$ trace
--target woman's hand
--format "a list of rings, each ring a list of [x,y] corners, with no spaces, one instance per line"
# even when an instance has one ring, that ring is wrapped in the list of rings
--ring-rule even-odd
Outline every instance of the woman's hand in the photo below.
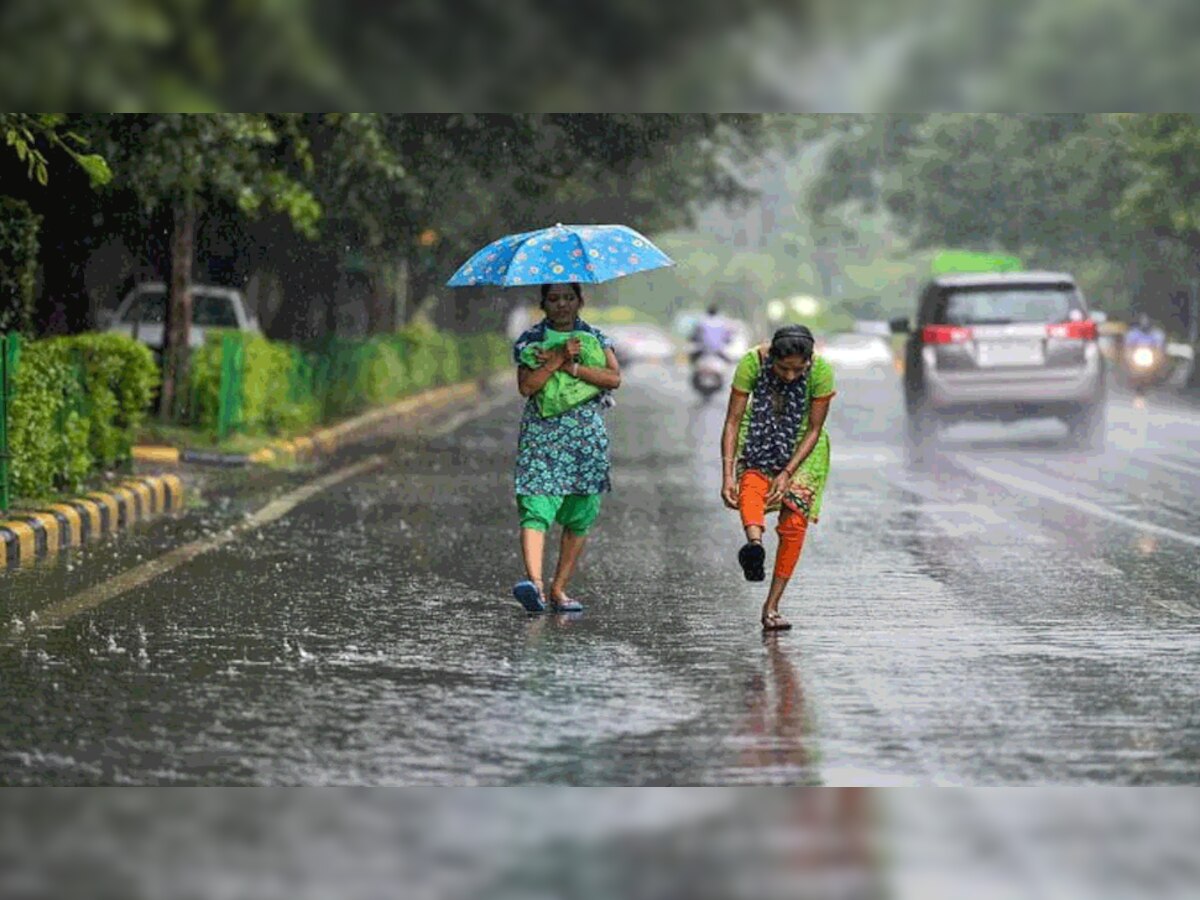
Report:
[[[731,509],[737,509],[739,496],[739,488],[738,484],[731,474],[723,476],[721,492],[721,497],[725,505]]]
[[[540,366],[552,372],[557,371],[565,365],[567,360],[567,356],[563,345],[547,350],[539,350],[535,352],[535,357],[538,361]]]
[[[791,482],[791,474],[785,469],[774,478],[766,495],[766,501],[767,505],[771,505],[782,500]]]
[[[565,343],[565,355],[568,360],[577,360],[582,351],[582,345],[579,338],[571,337]]]

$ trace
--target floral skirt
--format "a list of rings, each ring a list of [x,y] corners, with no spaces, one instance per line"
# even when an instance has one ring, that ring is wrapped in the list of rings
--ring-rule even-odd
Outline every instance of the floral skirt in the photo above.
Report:
[[[576,494],[598,494],[610,490],[609,440],[602,415],[604,405],[601,399],[590,401],[556,416],[543,419],[532,397],[527,403],[521,424],[514,475],[515,494],[520,495],[541,495],[560,496]]]

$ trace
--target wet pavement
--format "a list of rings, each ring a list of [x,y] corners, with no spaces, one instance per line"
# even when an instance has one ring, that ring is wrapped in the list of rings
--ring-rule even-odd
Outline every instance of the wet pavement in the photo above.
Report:
[[[1108,451],[1095,457],[1062,448],[1058,424],[955,427],[926,462],[912,465],[902,452],[899,388],[894,376],[842,377],[830,416],[834,467],[823,510],[783,604],[796,630],[764,638],[757,617],[765,586],[744,583],[734,560],[740,538],[736,517],[718,501],[720,407],[697,407],[678,368],[634,367],[610,416],[615,478],[573,592],[588,606],[582,615],[528,617],[508,594],[520,572],[510,474],[520,400],[514,396],[454,430],[437,427],[359,453],[385,452],[384,465],[302,502],[286,516],[100,605],[45,628],[39,612],[155,556],[171,544],[216,535],[315,473],[228,475],[258,479],[249,491],[215,486],[207,506],[5,578],[0,593],[7,638],[0,649],[0,782],[8,784],[888,784],[1195,783],[1200,775],[1200,710],[1194,688],[1200,669],[1200,413],[1159,400],[1111,397]]]

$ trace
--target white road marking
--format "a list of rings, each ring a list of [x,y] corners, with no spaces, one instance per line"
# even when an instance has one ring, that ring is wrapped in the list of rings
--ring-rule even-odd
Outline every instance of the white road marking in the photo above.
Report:
[[[1200,536],[1189,534],[1132,517],[1120,515],[1102,506],[1070,495],[1050,487],[1032,482],[1018,476],[1008,474],[964,459],[955,454],[955,462],[976,475],[1002,485],[1060,503],[1091,515],[1126,527],[1200,547]]]
[[[1200,476],[1200,467],[1192,466],[1172,460],[1167,460],[1160,457],[1153,457],[1153,464],[1174,471],[1195,476]]]
[[[1165,599],[1150,596],[1150,600],[1168,611],[1180,616],[1190,618],[1200,617],[1200,610],[1180,601]]]
[[[320,477],[272,501],[247,519],[217,535],[188,543],[163,555],[126,571],[38,612],[36,622],[30,624],[35,629],[49,628],[143,585],[212,550],[217,549],[244,534],[282,518],[300,504],[332,486],[381,466],[385,461],[383,456],[373,456]],[[5,636],[11,639],[17,635],[10,629]]]

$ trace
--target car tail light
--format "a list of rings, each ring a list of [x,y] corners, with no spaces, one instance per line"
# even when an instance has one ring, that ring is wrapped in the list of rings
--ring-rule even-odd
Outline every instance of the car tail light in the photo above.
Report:
[[[1066,340],[1097,340],[1097,330],[1096,323],[1091,320],[1080,321],[1051,324],[1047,325],[1047,335],[1051,338]]]
[[[925,344],[952,344],[963,343],[971,340],[973,336],[971,329],[959,326],[937,325],[924,326],[922,333],[922,339]]]

